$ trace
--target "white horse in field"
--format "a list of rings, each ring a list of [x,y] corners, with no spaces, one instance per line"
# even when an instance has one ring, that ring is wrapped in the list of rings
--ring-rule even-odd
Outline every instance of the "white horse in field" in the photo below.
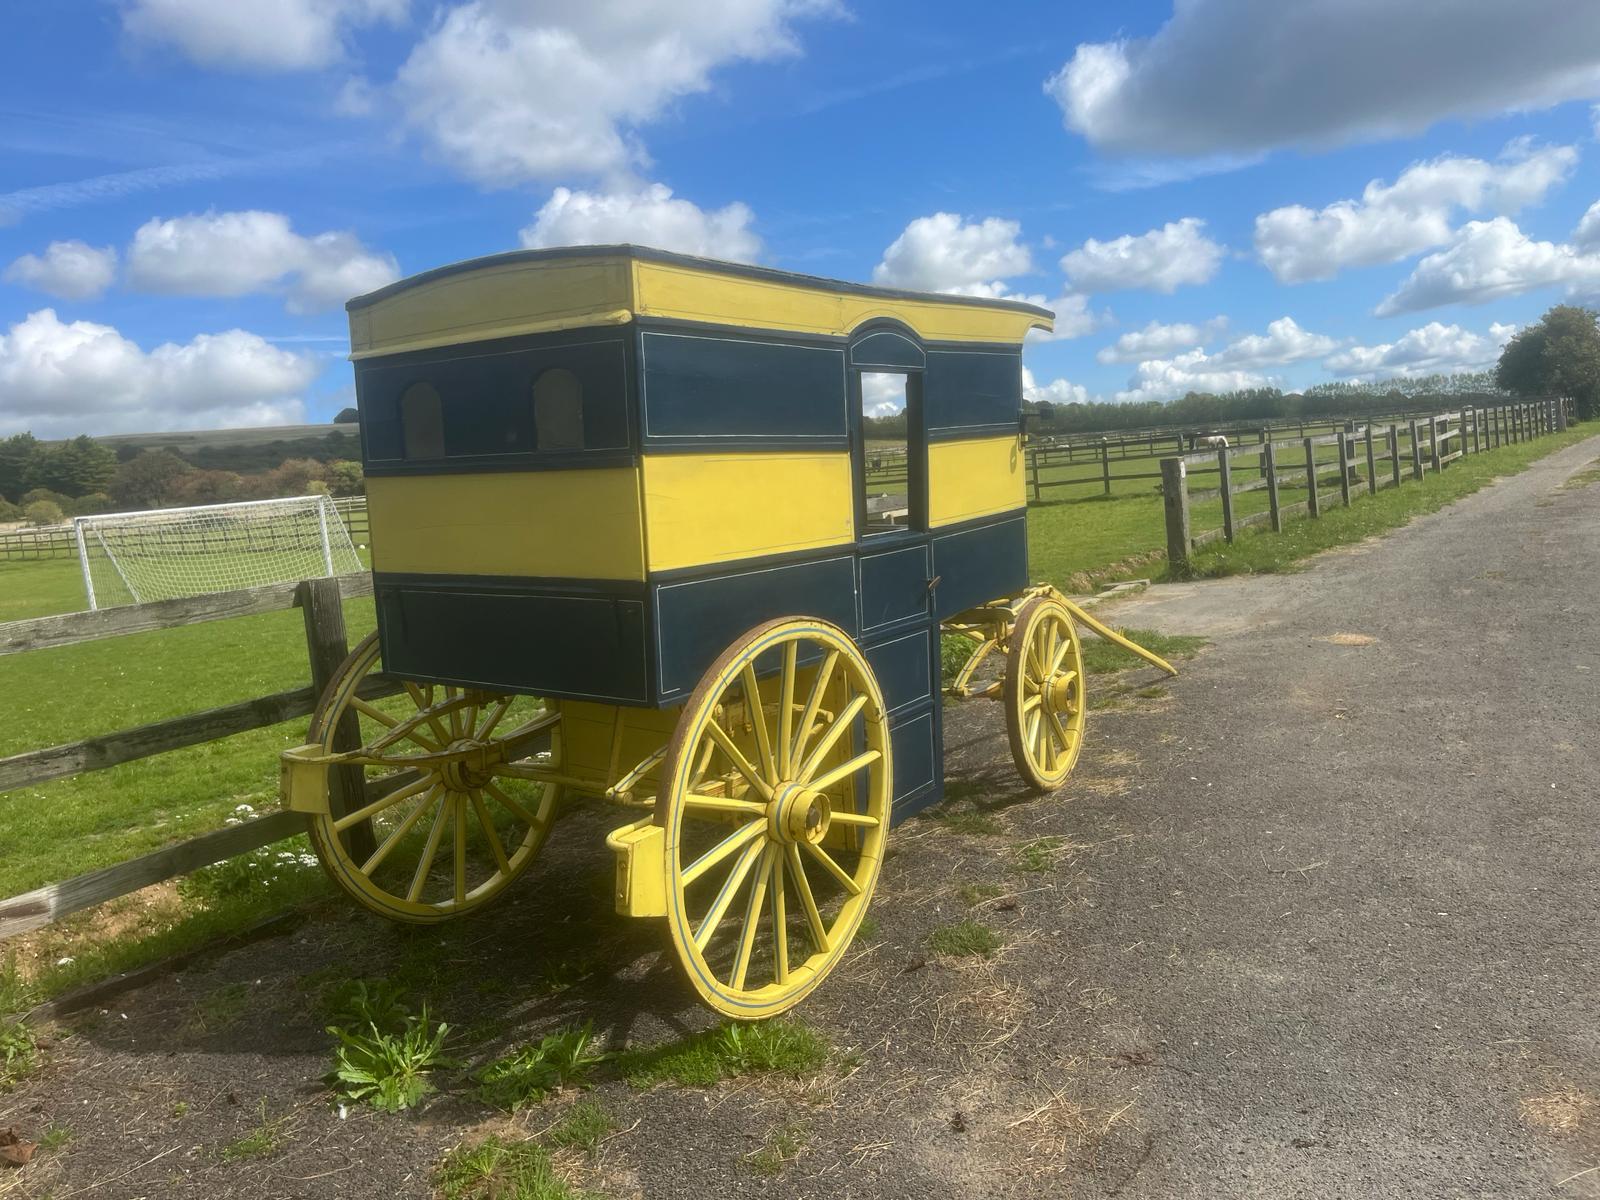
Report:
[[[1217,435],[1210,435],[1197,438],[1197,442],[1200,447],[1211,449],[1226,449],[1229,445],[1227,436]]]

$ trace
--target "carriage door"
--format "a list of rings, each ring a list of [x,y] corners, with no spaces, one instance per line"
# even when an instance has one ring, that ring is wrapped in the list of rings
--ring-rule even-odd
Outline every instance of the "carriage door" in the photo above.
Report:
[[[868,326],[852,340],[849,355],[850,432],[857,532],[861,645],[878,678],[888,704],[894,760],[894,815],[897,820],[938,799],[942,785],[937,627],[933,620],[933,583],[927,521],[926,446],[922,399],[924,355],[920,342],[902,326]]]

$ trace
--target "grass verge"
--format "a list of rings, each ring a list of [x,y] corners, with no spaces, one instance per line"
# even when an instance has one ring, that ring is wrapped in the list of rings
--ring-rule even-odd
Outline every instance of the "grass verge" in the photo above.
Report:
[[[708,1087],[724,1079],[753,1074],[777,1074],[798,1078],[818,1070],[827,1060],[828,1044],[819,1033],[796,1021],[778,1020],[747,1024],[727,1024],[693,1035],[685,1040],[646,1050],[626,1051],[615,1057],[618,1070],[632,1086],[642,1089],[666,1082],[695,1087]]]

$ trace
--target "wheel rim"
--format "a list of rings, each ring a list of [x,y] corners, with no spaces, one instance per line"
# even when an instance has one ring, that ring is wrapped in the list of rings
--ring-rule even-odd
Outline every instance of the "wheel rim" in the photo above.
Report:
[[[1081,645],[1072,616],[1064,606],[1046,597],[1031,602],[1020,615],[1011,638],[1005,690],[1009,740],[1018,770],[1029,783],[1044,790],[1058,786],[1068,777],[1081,751],[1086,712]]]
[[[719,1011],[742,1020],[770,1016],[789,1008],[820,983],[846,950],[873,895],[881,865],[889,817],[892,768],[884,703],[871,669],[846,634],[825,622],[787,618],[751,630],[713,665],[686,704],[668,751],[657,815],[665,830],[669,932],[680,961],[700,996]]]
[[[334,753],[337,731],[353,722],[364,754],[349,765],[330,768],[330,776],[346,771],[350,786],[361,786],[367,802],[343,816],[316,814],[309,825],[313,846],[335,883],[366,907],[394,920],[429,924],[469,913],[495,898],[531,863],[546,839],[554,818],[559,789],[517,776],[537,759],[527,758],[529,734],[549,713],[537,698],[483,693],[452,687],[401,681],[398,694],[378,699],[363,698],[382,674],[376,634],[365,639],[345,662],[311,722],[310,740]],[[371,821],[371,845],[359,845],[359,826]]]

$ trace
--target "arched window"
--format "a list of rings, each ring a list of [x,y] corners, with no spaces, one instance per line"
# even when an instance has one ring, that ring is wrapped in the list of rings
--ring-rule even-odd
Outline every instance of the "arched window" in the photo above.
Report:
[[[541,451],[580,450],[584,447],[584,432],[581,382],[576,374],[564,368],[551,368],[541,373],[533,385],[533,400],[537,447]]]
[[[445,452],[442,405],[439,393],[431,383],[419,381],[409,385],[401,395],[400,412],[403,435],[404,458],[408,460],[423,460],[444,458]]]

